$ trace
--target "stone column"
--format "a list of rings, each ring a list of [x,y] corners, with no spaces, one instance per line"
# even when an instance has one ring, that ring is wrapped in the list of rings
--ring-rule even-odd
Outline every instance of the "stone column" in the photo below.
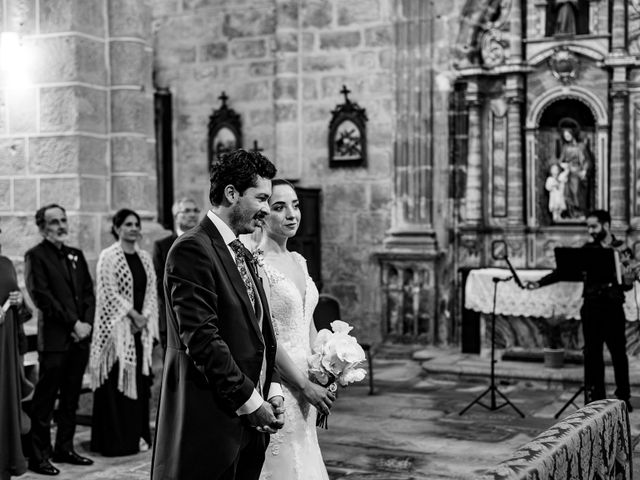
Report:
[[[525,206],[524,197],[525,187],[523,183],[524,153],[522,141],[522,105],[524,101],[524,96],[522,88],[522,77],[513,75],[507,79],[507,95],[508,108],[507,112],[508,124],[508,202],[508,223],[511,225],[523,225],[525,214]]]
[[[466,96],[468,107],[468,136],[467,169],[466,196],[464,200],[464,204],[462,216],[463,223],[467,226],[479,225],[482,220],[482,137],[480,111],[481,107],[480,102],[480,95],[475,82],[469,81]]]
[[[157,199],[156,194],[155,142],[153,134],[153,90],[151,84],[151,14],[148,2],[137,0],[109,0],[108,4],[109,26],[110,125],[111,129],[110,154],[110,175],[111,179],[110,200],[110,209],[114,210],[125,207],[134,209],[149,219],[154,217]]]
[[[4,253],[21,262],[24,251],[40,240],[33,218],[35,210],[44,204],[55,202],[66,207],[70,223],[70,243],[83,249],[90,261],[96,258],[99,249],[100,217],[107,204],[107,160],[108,126],[107,86],[109,81],[105,65],[106,0],[90,0],[79,2],[59,2],[6,0],[3,15],[3,30],[17,33],[21,39],[18,55],[30,59],[24,72],[25,77],[19,85],[9,85],[5,76],[1,84],[3,99],[0,132],[0,169],[8,187],[8,195],[0,197],[0,210],[8,215],[2,219]]]
[[[624,55],[626,51],[627,39],[627,31],[626,27],[627,17],[627,0],[613,0],[611,31],[612,51],[613,55]]]
[[[430,4],[417,0],[411,0],[403,4],[401,18],[396,25],[397,59],[396,80],[397,102],[397,126],[394,157],[395,201],[392,229],[384,243],[390,247],[397,246],[425,248],[435,252],[435,236],[433,228],[433,151],[431,141],[433,130],[433,76],[430,64],[433,56],[429,54],[433,41],[429,34],[433,26],[429,20],[431,11]]]
[[[609,209],[612,219],[612,227],[617,228],[627,227],[628,219],[628,190],[629,186],[628,151],[629,126],[628,105],[628,92],[622,88],[612,92],[611,99],[612,108],[611,131],[611,140],[609,188]]]

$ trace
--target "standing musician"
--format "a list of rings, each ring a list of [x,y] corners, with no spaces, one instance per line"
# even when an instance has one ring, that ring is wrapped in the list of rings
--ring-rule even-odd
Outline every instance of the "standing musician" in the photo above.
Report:
[[[623,307],[625,299],[624,290],[631,290],[638,268],[632,265],[630,251],[625,251],[625,243],[615,238],[610,230],[611,218],[609,212],[604,210],[594,210],[587,214],[587,231],[591,238],[582,248],[614,248],[621,252],[622,284],[614,283],[604,283],[595,275],[591,275],[585,279],[583,291],[584,302],[580,312],[581,316],[584,340],[585,384],[587,403],[606,398],[604,374],[603,343],[607,344],[613,364],[616,387],[615,394],[618,399],[625,401],[627,408],[631,413],[629,373],[625,334],[626,320]],[[561,280],[557,270],[555,270],[536,282],[529,282],[526,288],[533,289],[549,285]]]

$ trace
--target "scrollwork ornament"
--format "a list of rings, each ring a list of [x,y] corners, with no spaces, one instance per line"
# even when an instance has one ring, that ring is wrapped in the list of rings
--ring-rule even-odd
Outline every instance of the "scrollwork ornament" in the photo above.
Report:
[[[640,13],[640,0],[631,0],[631,5],[634,9],[636,12]]]
[[[559,80],[566,85],[572,83],[577,77],[577,73],[580,62],[575,54],[566,48],[560,48],[555,51],[549,60],[549,65],[551,72],[555,78]]]
[[[480,52],[483,66],[487,68],[492,68],[503,64],[506,58],[504,37],[501,31],[494,29],[486,30],[482,35]]]

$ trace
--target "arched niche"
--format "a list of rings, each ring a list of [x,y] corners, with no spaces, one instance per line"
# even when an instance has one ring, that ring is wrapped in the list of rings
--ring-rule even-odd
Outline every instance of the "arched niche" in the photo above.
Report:
[[[527,222],[530,227],[583,223],[585,210],[608,207],[608,117],[601,101],[589,91],[580,87],[570,86],[549,90],[532,104],[526,119],[527,218]],[[545,187],[546,180],[549,176],[550,165],[554,163],[566,163],[567,159],[572,165],[571,192],[567,191],[570,199],[583,198],[581,212],[563,215],[555,220],[549,210],[549,194]],[[567,129],[571,130],[575,140],[569,149],[562,139],[562,132]],[[578,162],[587,162],[584,182],[578,182]]]

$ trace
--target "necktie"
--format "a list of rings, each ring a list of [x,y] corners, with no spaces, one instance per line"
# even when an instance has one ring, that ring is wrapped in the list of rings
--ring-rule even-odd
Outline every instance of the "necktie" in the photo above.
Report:
[[[246,249],[240,240],[236,239],[229,244],[235,254],[237,267],[244,283],[250,300],[255,310],[255,294],[254,287],[248,268],[245,257],[245,253]]]

